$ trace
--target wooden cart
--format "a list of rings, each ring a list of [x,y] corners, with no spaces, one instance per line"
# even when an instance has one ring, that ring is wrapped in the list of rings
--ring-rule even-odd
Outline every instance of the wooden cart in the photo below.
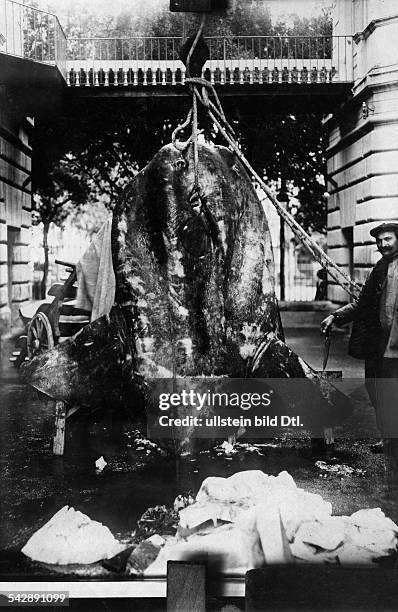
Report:
[[[63,281],[52,285],[48,292],[48,296],[53,297],[52,301],[46,300],[39,302],[31,302],[21,307],[19,313],[25,327],[25,334],[18,337],[15,343],[15,350],[9,360],[18,368],[25,361],[30,359],[55,346],[66,338],[72,336],[90,322],[90,312],[76,307],[75,302],[77,288],[76,265],[71,263],[55,259],[55,263],[64,267],[67,274]]]
[[[34,302],[20,308],[20,317],[25,326],[25,333],[17,338],[14,350],[10,360],[16,367],[20,367],[22,363],[31,359],[52,348],[65,339],[74,335],[90,322],[90,312],[76,307],[77,279],[75,264],[55,259],[56,264],[63,266],[67,275],[62,282],[52,285],[47,295],[53,297],[52,301],[45,300],[40,302],[39,306]],[[64,449],[65,427],[66,419],[76,411],[78,407],[68,407],[63,401],[55,401],[55,423],[53,443],[53,452],[57,455],[63,455]]]

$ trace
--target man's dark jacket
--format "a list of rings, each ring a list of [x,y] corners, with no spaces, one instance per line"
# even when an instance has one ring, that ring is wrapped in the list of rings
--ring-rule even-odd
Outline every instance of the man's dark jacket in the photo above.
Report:
[[[380,300],[386,279],[389,264],[391,260],[382,258],[374,267],[365,283],[357,300],[337,310],[333,314],[338,325],[342,325],[349,322],[353,321],[352,333],[350,338],[348,352],[353,357],[361,359],[370,359],[381,358],[384,352],[387,340],[384,336],[380,321],[379,313],[380,309]]]

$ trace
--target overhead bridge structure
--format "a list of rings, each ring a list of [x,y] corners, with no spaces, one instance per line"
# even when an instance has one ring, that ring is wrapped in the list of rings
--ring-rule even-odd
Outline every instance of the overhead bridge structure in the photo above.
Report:
[[[229,87],[238,85],[251,86],[266,86],[272,84],[295,84],[300,85],[342,83],[350,83],[353,78],[352,51],[352,38],[345,36],[337,37],[317,36],[313,37],[242,36],[238,37],[209,37],[205,39],[209,49],[210,58],[204,66],[203,76],[214,85]],[[81,87],[129,87],[136,88],[174,86],[184,85],[186,73],[185,68],[179,57],[182,38],[158,38],[88,39],[69,39],[68,44],[65,78],[68,86]]]
[[[78,96],[129,96],[134,97],[186,95],[185,83],[186,73],[185,67],[179,58],[182,37],[79,38],[66,38],[57,16],[10,0],[0,0],[0,21],[3,25],[0,46],[3,64],[8,55],[8,67],[2,70],[9,73],[10,80],[20,80],[26,71],[40,82],[40,71],[46,80],[51,71],[54,79],[61,77],[65,86],[72,89]],[[341,94],[353,81],[353,36],[242,36],[206,37],[210,57],[203,68],[203,76],[219,89],[221,95],[273,95],[291,93],[300,95],[311,90],[329,96],[334,91]],[[24,60],[25,68],[16,60]],[[29,67],[30,62],[35,63],[35,68]]]
[[[251,36],[249,32],[242,32],[242,36],[219,36],[206,38],[210,56],[203,69],[203,76],[213,84],[228,114],[231,109],[239,116],[254,116],[258,113],[285,113],[314,112],[323,114],[325,128],[329,134],[328,163],[328,251],[335,261],[357,280],[362,281],[375,260],[376,253],[368,231],[381,220],[398,218],[398,9],[396,0],[335,0],[332,36]],[[67,38],[56,15],[10,0],[0,0],[0,233],[0,318],[28,297],[27,234],[30,223],[30,136],[34,122],[25,116],[45,118],[50,109],[67,108],[69,104],[89,104],[94,113],[96,101],[131,99],[133,113],[136,103],[158,114],[175,105],[178,97],[185,106],[189,102],[185,68],[179,57],[182,37]],[[348,296],[330,282],[329,297],[337,303],[345,302]]]

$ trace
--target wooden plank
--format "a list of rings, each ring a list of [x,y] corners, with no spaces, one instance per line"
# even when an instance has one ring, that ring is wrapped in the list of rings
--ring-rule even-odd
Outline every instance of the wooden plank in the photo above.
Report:
[[[66,411],[66,406],[65,402],[61,401],[55,401],[55,430],[53,442],[53,454],[60,456],[64,455],[65,435]]]
[[[175,561],[169,561],[167,567],[167,612],[206,612],[206,565],[198,563],[191,563]]]
[[[397,609],[398,593],[398,572],[392,568],[334,567],[323,565],[316,566],[308,564],[296,566],[276,566],[263,569],[251,570],[246,574],[246,612],[262,612],[283,610],[283,612],[312,611],[336,612],[347,611],[365,612],[390,611]]]

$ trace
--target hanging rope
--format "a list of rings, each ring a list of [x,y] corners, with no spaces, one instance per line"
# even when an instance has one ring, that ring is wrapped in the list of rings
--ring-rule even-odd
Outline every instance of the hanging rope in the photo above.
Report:
[[[187,72],[188,79],[191,75],[190,74],[190,68],[189,68],[192,57],[195,49],[197,45],[204,28],[206,19],[206,14],[203,14],[202,17],[200,25],[192,45],[189,51],[186,62]]]
[[[199,179],[198,124],[198,102],[194,85],[189,85],[192,96],[192,106],[184,122],[174,130],[172,137],[172,141],[175,147],[180,151],[185,151],[192,143],[193,149],[194,185],[189,197],[189,202],[196,219],[199,219],[203,228],[215,247],[222,248],[222,242],[220,238],[218,226],[207,204],[207,201],[202,192]],[[191,62],[194,58],[194,52],[200,39],[205,23],[206,15],[203,15],[199,29],[190,47],[185,61],[187,70],[187,79],[190,79]],[[192,128],[190,137],[185,141],[179,141],[179,135],[191,122]],[[198,71],[198,64],[194,69]]]
[[[197,104],[197,98],[193,90],[193,107],[192,130],[192,139],[194,155],[194,189],[199,192],[199,166],[198,143],[198,127]]]
[[[187,127],[192,119],[192,133],[189,139],[183,144],[185,149],[193,141],[194,153],[195,185],[195,191],[199,190],[197,133],[198,129],[197,118],[197,105],[198,101],[204,107],[214,124],[250,174],[258,182],[266,196],[286,223],[291,229],[296,237],[307,249],[313,258],[327,271],[331,278],[351,296],[357,298],[361,289],[360,285],[353,280],[339,267],[303,229],[294,218],[278,201],[270,189],[251,165],[239,147],[234,131],[228,122],[223,111],[222,106],[216,91],[211,83],[205,79],[198,77],[187,77],[186,82],[189,86],[193,96],[192,107],[184,123],[173,132],[173,144],[182,151],[176,137],[179,132]],[[187,72],[189,76],[189,63],[204,26],[203,18],[201,24],[187,58]],[[215,103],[209,98],[209,92],[214,99]]]

